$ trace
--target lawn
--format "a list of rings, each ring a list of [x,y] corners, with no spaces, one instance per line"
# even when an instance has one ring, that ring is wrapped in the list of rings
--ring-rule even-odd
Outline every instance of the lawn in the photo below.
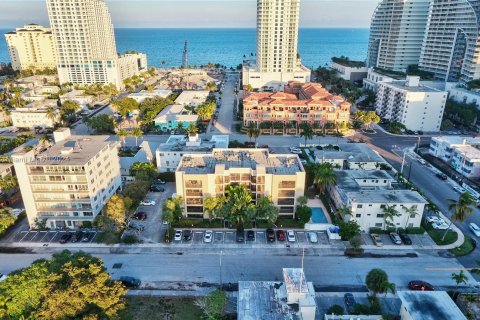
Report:
[[[457,233],[450,230],[448,232],[446,236],[445,237],[444,241],[441,240],[445,234],[445,230],[437,230],[433,229],[431,225],[427,224],[428,225],[424,225],[425,229],[428,233],[434,242],[438,245],[446,245],[454,243],[457,239],[458,237]]]
[[[464,243],[460,246],[456,248],[449,250],[451,253],[458,257],[459,256],[464,256],[470,253],[475,249],[473,245],[472,240],[470,237],[465,237],[465,239]]]
[[[127,307],[124,313],[121,317],[122,320],[141,320],[145,319],[152,320],[197,320],[202,318],[203,313],[198,307],[194,305],[194,299],[190,298],[169,298],[161,297],[139,296],[126,296]]]

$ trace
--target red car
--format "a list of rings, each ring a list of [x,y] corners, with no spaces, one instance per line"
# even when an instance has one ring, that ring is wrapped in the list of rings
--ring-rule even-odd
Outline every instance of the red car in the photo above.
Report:
[[[133,217],[134,219],[144,221],[147,219],[147,213],[143,212],[137,212]]]
[[[286,239],[286,235],[284,230],[277,230],[276,235],[277,233],[277,240],[280,241],[285,241]]]
[[[419,291],[434,291],[434,289],[432,285],[426,282],[419,280],[413,280],[408,283],[408,286],[410,290]]]

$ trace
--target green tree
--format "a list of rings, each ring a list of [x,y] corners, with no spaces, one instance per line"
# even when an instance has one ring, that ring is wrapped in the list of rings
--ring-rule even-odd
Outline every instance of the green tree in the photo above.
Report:
[[[138,103],[135,99],[126,97],[119,100],[114,100],[113,104],[117,112],[124,118],[125,118],[132,112],[138,109],[139,108],[139,104]]]
[[[0,316],[4,319],[110,319],[117,318],[119,312],[125,308],[124,297],[127,291],[119,281],[112,281],[101,260],[82,252],[72,253],[65,251],[54,254],[51,260],[37,260],[28,267],[16,271],[10,274],[8,278],[0,283]]]
[[[207,102],[201,105],[197,108],[196,112],[200,118],[204,121],[210,120],[213,116],[215,114],[216,108],[216,103],[212,101],[213,102]]]
[[[385,205],[382,210],[383,212],[385,224],[385,229],[386,231],[387,227],[394,226],[394,224],[393,222],[395,218],[401,216],[401,215],[398,211],[394,206],[386,205]]]
[[[295,214],[295,218],[300,222],[304,224],[310,221],[312,214],[312,210],[311,208],[307,206],[308,200],[305,196],[302,196],[297,199],[297,205]]]
[[[361,247],[363,243],[362,239],[360,235],[361,234],[358,234],[350,238],[349,242],[351,246],[355,252],[359,252],[361,251]]]
[[[129,136],[129,132],[127,130],[123,129],[116,131],[116,134],[119,138],[123,146],[125,146],[125,142],[126,138],[127,137]]]
[[[218,89],[215,83],[213,82],[208,82],[205,87],[205,89],[211,92],[214,92],[218,90]]]
[[[366,275],[366,285],[369,290],[372,291],[374,298],[378,294],[391,292],[395,294],[395,285],[389,282],[388,276],[384,270],[378,269],[373,269]]]
[[[9,208],[2,208],[4,209],[0,209],[0,235],[1,235],[11,226],[15,223],[16,219],[15,217]]]
[[[138,139],[143,137],[143,131],[139,128],[138,127],[136,128],[130,132],[130,135],[134,137],[135,138],[136,146],[138,146]]]
[[[183,205],[184,201],[182,197],[178,196],[177,196],[170,199],[167,199],[164,203],[162,207],[162,220],[171,223],[175,221],[179,221],[182,218],[184,210],[184,206]]]
[[[313,128],[310,125],[310,124],[304,122],[300,125],[300,129],[302,130],[300,134],[302,136],[305,138],[305,148],[307,144],[307,140],[309,140],[313,138],[314,134]]]
[[[184,129],[184,123],[180,121],[180,122],[177,123],[177,125],[176,130],[180,132],[182,132]]]
[[[135,181],[130,183],[129,183],[124,187],[123,192],[124,197],[126,197],[130,198],[132,202],[132,206],[135,207],[143,200],[146,194],[147,194],[151,184],[150,181],[138,180]]]
[[[465,221],[468,216],[473,213],[473,207],[476,202],[475,198],[468,192],[463,192],[460,196],[458,200],[449,199],[450,204],[449,206],[449,210],[453,210],[453,213],[450,220],[451,220],[449,227],[445,232],[441,240],[444,241],[446,235],[450,229],[454,221],[458,221],[461,222]]]
[[[337,304],[334,304],[336,305],[332,305],[326,312],[326,315],[331,315],[333,314],[339,316],[344,315],[344,311],[343,307]]]
[[[458,274],[454,273],[451,274],[451,279],[455,281],[458,290],[458,286],[461,284],[467,284],[468,278],[466,274],[465,274],[463,270],[461,270]]]
[[[195,136],[198,132],[199,131],[197,126],[193,123],[190,123],[187,129],[186,129],[188,136]]]
[[[247,137],[248,135],[250,142],[253,136],[254,136],[255,132],[257,129],[255,125],[255,123],[251,122],[248,127],[247,130]]]
[[[113,195],[106,204],[103,210],[103,214],[111,219],[118,227],[125,226],[127,217],[126,213],[127,209],[125,203],[123,195]]]
[[[343,241],[348,241],[354,237],[360,234],[360,227],[357,223],[356,221],[352,220],[345,222],[341,219],[339,222],[339,234]]]
[[[158,175],[157,169],[153,163],[137,162],[136,162],[131,166],[130,171],[130,175],[135,177],[136,181],[137,180],[147,181],[151,183],[154,179],[155,180]]]
[[[279,209],[274,205],[270,197],[260,197],[257,199],[256,208],[256,214],[255,218],[258,219],[262,219],[267,221],[271,224],[275,223],[277,221],[279,213]]]
[[[336,177],[333,168],[330,163],[316,163],[313,167],[313,183],[317,185],[318,186],[320,190],[320,194],[324,194],[325,191],[327,187],[331,185],[336,183]]]
[[[46,110],[46,117],[53,122],[54,126],[57,120],[57,113],[55,109],[53,107],[49,106]]]
[[[215,211],[221,207],[225,201],[225,197],[214,197],[208,196],[204,198],[203,203],[205,211],[208,213],[210,219],[213,219],[217,217]]]
[[[196,299],[195,304],[197,306],[204,311],[205,319],[210,320],[218,320],[223,319],[225,306],[227,302],[227,297],[224,291],[216,290],[204,297]]]
[[[255,212],[255,207],[252,203],[253,198],[249,190],[245,186],[241,185],[230,185],[225,189],[226,199],[224,205],[220,208],[221,216],[226,217],[228,220],[236,223],[238,229],[243,229],[243,226],[246,221],[254,218]]]
[[[8,175],[4,176],[6,177],[0,178],[0,191],[7,193],[17,188],[18,186],[18,182],[16,176]]]
[[[64,102],[60,108],[60,115],[61,119],[65,122],[68,122],[74,119],[77,112],[78,110],[79,112],[80,107],[79,103],[75,101],[68,100]]]
[[[419,212],[418,212],[416,207],[414,206],[409,207],[403,206],[402,207],[407,215],[407,221],[406,219],[405,230],[408,226],[408,223],[410,218],[414,218],[419,215]]]
[[[104,114],[97,116],[86,119],[89,127],[95,130],[97,132],[95,133],[103,134],[101,133],[109,134],[113,134],[115,131],[115,122],[114,120],[111,116]]]

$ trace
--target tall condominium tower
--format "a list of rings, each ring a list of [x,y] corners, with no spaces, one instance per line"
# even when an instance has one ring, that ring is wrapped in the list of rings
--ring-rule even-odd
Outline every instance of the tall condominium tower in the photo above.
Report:
[[[454,82],[459,81],[465,83],[471,80],[480,78],[480,40],[479,36],[480,28],[480,0],[432,0],[426,33],[422,50],[420,61],[420,67],[425,71],[432,72],[437,79]]]
[[[57,65],[55,42],[50,28],[48,28],[35,24],[28,24],[21,28],[16,28],[16,30],[5,34],[7,44],[13,69],[15,70],[34,69],[55,68]]]
[[[310,70],[304,67],[301,63],[298,53],[298,34],[299,22],[300,0],[257,0],[257,54],[256,61],[245,61],[243,71],[243,85],[251,85],[255,88],[266,87],[283,88],[283,85],[289,81],[296,80],[302,82],[308,82],[310,79]]]
[[[430,0],[383,0],[377,7],[372,17],[368,50],[367,65],[370,67],[378,67],[391,70],[401,71],[405,71],[409,65],[418,65],[428,17],[429,6]]]
[[[47,0],[48,15],[56,42],[58,61],[59,82],[71,82],[75,84],[112,83],[118,87],[122,87],[124,79],[134,75],[147,65],[134,68],[133,64],[139,62],[130,56],[127,58],[118,56],[116,49],[113,26],[108,8],[104,0]],[[132,64],[132,68],[125,65]]]

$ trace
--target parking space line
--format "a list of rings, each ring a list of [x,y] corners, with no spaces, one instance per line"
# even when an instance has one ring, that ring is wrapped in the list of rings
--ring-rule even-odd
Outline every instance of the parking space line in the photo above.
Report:
[[[43,238],[42,236],[40,240],[39,238],[39,242],[43,242],[43,239],[46,238],[44,237],[48,235],[48,231],[40,231],[39,234],[44,233]]]
[[[50,243],[60,234],[58,233],[60,232],[56,231],[54,236],[49,240],[49,244]]]

